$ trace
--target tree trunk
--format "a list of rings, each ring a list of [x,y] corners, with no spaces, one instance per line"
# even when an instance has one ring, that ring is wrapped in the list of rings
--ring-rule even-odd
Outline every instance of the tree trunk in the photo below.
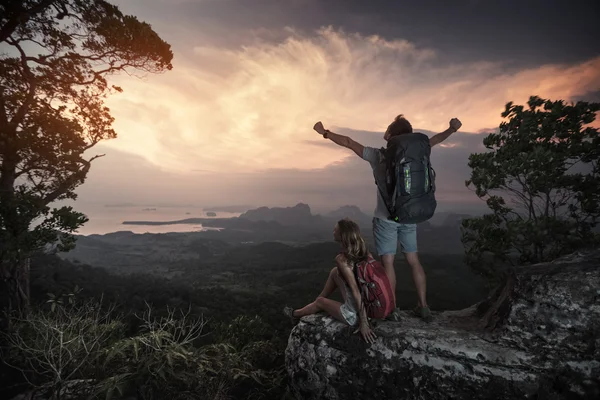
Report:
[[[21,318],[28,314],[30,302],[30,291],[29,287],[30,273],[30,258],[17,261],[12,261],[4,260],[0,261],[0,309],[2,313],[0,316],[0,328],[8,328],[10,320],[8,316],[13,316]]]

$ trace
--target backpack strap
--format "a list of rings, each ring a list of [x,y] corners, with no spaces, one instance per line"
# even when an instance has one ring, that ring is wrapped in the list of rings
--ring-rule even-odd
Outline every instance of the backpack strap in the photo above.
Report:
[[[375,183],[383,201],[389,214],[388,219],[393,221],[398,222],[399,218],[394,215],[395,198],[397,194],[397,176],[396,176],[394,188],[394,192],[390,198],[390,201],[388,201],[388,196],[384,193],[376,179],[375,178]],[[385,159],[385,155],[386,153],[385,148],[381,147],[380,150],[380,154],[383,159],[383,161],[387,163]],[[386,178],[388,173],[387,168],[387,164],[386,167]]]
[[[356,275],[357,283],[359,284],[359,288],[361,299],[361,304],[365,311],[367,315],[369,326],[372,327],[371,323],[371,319],[368,315],[368,310],[374,306],[371,304],[368,309],[364,299],[369,297],[369,293],[376,288],[376,284],[372,282],[368,282],[362,278],[359,277],[357,271]],[[375,258],[369,255],[367,259],[358,264],[356,270],[358,270],[358,265],[362,264],[366,266],[365,264],[371,265],[376,262]],[[378,299],[375,306],[376,307],[380,307],[381,305]]]
[[[397,222],[399,218],[396,216],[394,216],[394,214],[392,210],[392,206],[387,200],[385,195],[381,189],[381,188],[376,181],[376,185],[380,193],[387,210],[389,214],[388,219]],[[394,197],[396,194],[396,189],[394,192]]]
[[[422,161],[424,173],[424,192],[427,193],[431,190],[431,179],[430,166],[429,157],[425,156]]]
[[[354,264],[354,274],[357,284],[359,288],[359,292],[361,299],[361,307],[365,309],[365,313],[367,316],[367,322],[370,328],[374,328],[371,322],[371,318],[368,317],[368,310],[366,305],[363,299],[368,297],[369,290],[367,282],[363,279],[359,277],[358,272],[359,266],[362,264],[369,264],[374,261],[374,257],[368,256],[367,260]]]

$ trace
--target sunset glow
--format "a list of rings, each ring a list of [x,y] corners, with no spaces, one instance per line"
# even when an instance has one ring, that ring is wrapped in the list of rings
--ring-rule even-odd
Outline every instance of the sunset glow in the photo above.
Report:
[[[514,28],[490,34],[489,22],[469,17],[463,6],[432,15],[427,8],[382,6],[363,14],[357,2],[347,9],[331,2],[291,1],[282,9],[277,2],[262,0],[248,4],[239,0],[205,1],[128,0],[115,2],[124,11],[149,22],[174,48],[173,70],[160,75],[150,74],[141,78],[124,74],[110,78],[125,90],[108,98],[118,138],[101,143],[89,153],[107,153],[94,163],[86,184],[79,189],[81,203],[103,204],[112,202],[118,192],[119,202],[139,203],[292,205],[303,201],[318,209],[353,203],[369,211],[375,200],[370,169],[364,161],[319,136],[311,127],[320,119],[328,129],[345,134],[365,145],[382,147],[384,129],[397,114],[403,113],[416,129],[431,135],[446,129],[451,118],[461,118],[462,129],[433,151],[439,186],[440,207],[468,207],[481,202],[463,186],[469,175],[468,156],[481,149],[484,134],[498,128],[506,102],[525,104],[531,94],[551,99],[597,101],[600,84],[600,55],[583,42],[558,34],[545,26],[531,27],[533,9],[512,17]],[[468,7],[499,22],[510,10],[489,11],[485,2],[473,2]],[[580,25],[561,19],[566,31]]]
[[[442,64],[432,49],[419,48],[404,40],[387,41],[379,37],[345,33],[329,27],[318,30],[311,37],[290,33],[284,41],[272,43],[257,43],[239,50],[223,49],[190,43],[192,57],[175,60],[173,72],[159,77],[151,76],[145,79],[119,78],[118,83],[125,88],[125,93],[113,96],[109,103],[115,117],[119,138],[106,144],[117,149],[139,155],[161,168],[181,172],[197,169],[212,171],[238,170],[255,171],[267,168],[320,168],[346,157],[335,148],[312,145],[322,139],[310,128],[319,119],[331,128],[346,127],[359,130],[382,131],[396,114],[404,113],[416,128],[437,131],[445,130],[449,118],[460,116],[465,131],[474,132],[497,126],[501,121],[500,115],[506,102],[525,103],[530,95],[569,100],[585,94],[590,88],[600,87],[600,57],[575,65],[546,65],[507,74],[498,63]]]

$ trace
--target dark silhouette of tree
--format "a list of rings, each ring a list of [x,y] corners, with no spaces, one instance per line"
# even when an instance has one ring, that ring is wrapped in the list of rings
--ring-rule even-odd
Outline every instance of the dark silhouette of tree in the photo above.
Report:
[[[103,101],[109,94],[122,91],[120,87],[110,85],[105,78],[112,74],[134,70],[153,73],[172,69],[170,45],[161,39],[147,23],[138,21],[136,17],[125,15],[115,6],[101,0],[25,0],[0,3],[0,44],[3,50],[0,60],[0,307],[5,311],[26,314],[29,301],[29,258],[32,252],[49,244],[57,244],[62,251],[74,246],[73,232],[88,219],[70,207],[50,208],[55,200],[76,199],[75,188],[83,183],[93,161],[102,155],[88,157],[85,153],[101,141],[117,137],[111,126],[113,119]]]
[[[552,101],[533,96],[528,100],[528,108],[509,102],[501,116],[509,119],[500,124],[499,132],[490,134],[482,141],[489,152],[473,154],[469,157],[469,165],[472,169],[471,179],[466,182],[467,187],[473,186],[478,197],[485,200],[493,213],[463,221],[463,241],[465,245],[467,262],[475,271],[494,279],[503,267],[548,261],[582,248],[599,243],[599,235],[594,230],[600,216],[600,136],[597,129],[590,126],[600,108],[600,103],[579,102],[567,104],[563,101]]]

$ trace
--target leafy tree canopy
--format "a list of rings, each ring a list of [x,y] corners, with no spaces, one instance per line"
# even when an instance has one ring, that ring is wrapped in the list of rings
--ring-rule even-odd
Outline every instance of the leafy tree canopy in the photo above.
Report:
[[[93,160],[102,155],[87,157],[86,152],[103,140],[115,138],[117,133],[111,127],[113,118],[104,103],[107,96],[122,89],[108,84],[107,77],[118,72],[137,71],[156,73],[171,69],[172,52],[169,44],[162,40],[147,23],[138,21],[136,17],[123,14],[117,7],[102,0],[27,0],[0,2],[0,159],[0,251],[1,271],[5,284],[22,273],[20,264],[35,250],[60,239],[62,249],[71,248],[75,242],[71,233],[86,221],[86,217],[69,207],[50,208],[55,200],[76,199],[75,188],[84,182]],[[12,283],[9,292],[18,291]]]
[[[508,119],[500,124],[499,132],[490,134],[482,141],[489,152],[471,154],[468,166],[472,169],[471,177],[466,183],[467,187],[473,187],[478,197],[485,200],[492,213],[463,221],[463,241],[465,245],[467,262],[478,272],[491,277],[496,275],[500,266],[549,261],[579,248],[598,244],[599,238],[594,229],[600,215],[600,136],[597,128],[590,126],[600,108],[600,104],[581,101],[569,104],[562,101],[551,101],[533,95],[525,106],[508,103],[502,117]]]

